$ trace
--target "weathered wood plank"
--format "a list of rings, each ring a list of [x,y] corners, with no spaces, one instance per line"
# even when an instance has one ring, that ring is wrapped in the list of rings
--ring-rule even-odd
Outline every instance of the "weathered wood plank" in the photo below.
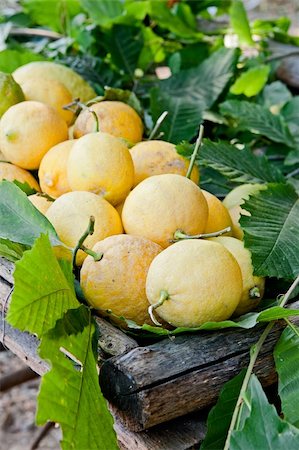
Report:
[[[165,340],[143,348],[139,347],[124,355],[112,358],[105,362],[101,368],[100,375],[100,383],[105,396],[120,410],[127,426],[133,430],[141,430],[196,410],[204,408],[216,401],[218,395],[223,384],[239,372],[241,368],[248,364],[250,346],[256,342],[263,328],[247,330],[227,330],[222,332],[180,336],[173,340]],[[273,347],[285,325],[283,321],[278,323],[269,335],[267,340],[262,349],[255,367],[256,372],[264,386],[272,384],[276,381],[276,374],[272,357]],[[292,304],[292,308],[299,308],[299,301]],[[298,315],[292,322],[299,324]]]

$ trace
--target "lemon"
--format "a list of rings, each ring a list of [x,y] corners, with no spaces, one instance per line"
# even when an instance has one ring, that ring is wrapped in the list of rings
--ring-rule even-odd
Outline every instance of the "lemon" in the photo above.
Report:
[[[79,98],[82,102],[86,102],[92,98],[96,97],[96,93],[82,77],[71,69],[61,64],[47,61],[40,61],[36,62],[32,62],[17,68],[13,75],[13,76],[17,83],[21,84],[32,78],[36,78],[40,80],[44,78],[56,80],[64,84],[73,98]]]
[[[42,191],[46,193],[53,198],[57,198],[63,194],[71,191],[68,181],[67,174],[67,164],[70,152],[75,140],[69,140],[60,143],[51,148],[44,156],[40,164],[38,175],[40,184]]]
[[[95,243],[111,235],[123,233],[123,229],[119,215],[113,206],[103,199],[95,194],[88,192],[71,192],[64,194],[54,201],[46,213],[46,216],[54,227],[61,241],[68,246],[74,248],[77,244],[80,238],[88,227],[90,216],[93,216],[95,220],[94,233],[88,236],[84,243],[89,248],[93,247]],[[77,264],[81,265],[87,254],[80,250],[77,255]],[[69,258],[72,256],[69,253]]]
[[[162,294],[166,294],[167,298],[162,305],[155,310],[158,315],[173,326],[190,327],[197,327],[206,322],[226,320],[231,316],[239,303],[242,292],[242,277],[240,268],[236,260],[224,246],[218,243],[204,240],[187,240],[176,243],[164,250],[154,259],[149,268],[146,283],[146,292],[149,302],[153,305],[158,302]]]
[[[126,198],[122,212],[122,220],[126,233],[145,237],[157,243],[163,247],[169,246],[174,238],[174,233],[178,230],[191,235],[198,234],[204,232],[206,226],[208,215],[208,208],[207,203],[199,187],[192,181],[180,175],[172,174],[163,174],[150,177],[144,180],[134,188]]]
[[[238,205],[237,205],[228,210],[232,221],[232,233],[234,237],[240,240],[243,240],[244,234],[244,233],[239,223],[242,214],[243,215],[250,216],[250,213],[246,210],[242,208]]]
[[[177,153],[175,149],[175,145],[168,142],[156,140],[151,140],[138,143],[130,149],[130,152],[133,160],[135,173],[134,186],[135,186],[145,179],[151,176],[168,173],[172,173],[185,176],[189,166],[189,161]],[[199,181],[199,171],[196,165],[194,166],[191,174],[191,178],[197,185]]]
[[[232,223],[231,218],[228,211],[219,199],[214,195],[204,190],[201,190],[207,202],[209,211],[208,215],[208,219],[205,230],[205,233],[210,233],[219,231],[228,227],[232,228]],[[230,236],[232,235],[232,231],[225,233],[225,234]]]
[[[247,200],[248,200],[250,195],[252,195],[256,193],[261,189],[265,189],[265,185],[259,184],[245,184],[238,186],[228,193],[224,200],[223,201],[223,205],[228,209],[230,209],[237,205],[241,205],[242,204]]]
[[[54,79],[47,78],[45,77],[41,79],[36,77],[32,77],[25,80],[21,85],[26,100],[30,100],[37,101],[44,103],[54,108],[67,124],[71,124],[74,118],[74,113],[68,110],[64,110],[63,107],[68,104],[72,103],[72,97],[70,93],[63,83]]]
[[[17,103],[21,102],[25,100],[24,94],[20,86],[16,82],[11,75],[6,73],[0,72],[0,119],[4,113],[13,105]]]
[[[132,159],[129,151],[123,141],[109,134],[100,132],[98,133],[90,133],[76,140],[70,152],[67,167],[67,173],[69,184],[72,190],[90,191],[103,197],[114,205],[120,203],[127,195],[133,185],[134,173],[134,169]]]
[[[30,195],[27,197],[30,202],[43,214],[45,215],[47,211],[52,204],[54,202],[50,201],[47,197],[41,195],[35,194],[31,195]]]
[[[0,162],[0,180],[15,181],[15,180],[21,183],[28,183],[29,186],[37,191],[40,191],[40,187],[39,187],[38,183],[31,173],[13,164],[7,163],[9,162]]]
[[[244,314],[254,309],[259,303],[262,298],[264,293],[265,279],[261,277],[254,276],[250,250],[244,247],[244,243],[241,241],[232,237],[219,236],[210,240],[221,244],[230,251],[237,261],[241,269],[243,285],[243,291],[238,305],[233,314],[237,316]]]
[[[25,101],[12,106],[2,117],[0,124],[0,147],[5,157],[13,163],[25,169],[37,169],[44,154],[52,147],[58,143],[67,139],[67,126],[65,122],[54,109],[42,103],[33,101]]]
[[[102,101],[92,105],[89,109],[95,112],[98,118],[99,124],[99,130],[103,132],[108,133],[116,137],[122,138],[132,143],[135,143],[141,141],[143,133],[143,127],[142,120],[134,109],[125,103],[117,101]],[[74,137],[78,138],[88,133],[95,132],[96,130],[96,123],[93,114],[86,110],[83,110],[79,115],[75,123],[74,130]]]
[[[148,269],[154,257],[158,255],[162,249],[160,246],[147,239],[141,237],[121,234],[123,235],[111,236],[97,243],[92,249],[97,253],[103,253],[103,258],[97,262],[90,256],[85,259],[81,271],[81,286],[85,297],[89,304],[101,313],[108,309],[118,316],[123,316],[128,319],[130,319],[141,325],[146,322],[151,322],[148,313],[148,303],[145,291],[145,285]]]

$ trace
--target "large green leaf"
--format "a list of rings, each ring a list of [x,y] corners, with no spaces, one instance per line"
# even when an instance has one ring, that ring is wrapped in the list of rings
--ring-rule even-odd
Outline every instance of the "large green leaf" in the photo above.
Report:
[[[87,103],[87,106],[103,101],[119,101],[127,104],[133,108],[141,116],[143,116],[143,112],[141,104],[135,93],[129,90],[108,87],[106,86],[104,90],[104,95],[96,97]]]
[[[40,356],[51,362],[51,370],[43,376],[38,401],[37,422],[40,426],[49,420],[59,423],[63,432],[62,447],[65,450],[75,449],[80,450],[86,449],[99,450],[118,450],[115,433],[113,429],[113,419],[107,408],[107,403],[99,389],[96,354],[97,342],[95,330],[95,323],[91,316],[90,310],[83,306],[75,310],[68,311],[62,319],[58,321],[54,329],[50,331],[43,337],[39,351]]]
[[[245,368],[240,373],[225,384],[222,389],[216,405],[211,410],[208,416],[207,425],[208,429],[204,440],[201,445],[200,450],[223,450],[231,420],[245,375]]]
[[[299,446],[299,430],[279,417],[274,406],[269,403],[260,383],[255,375],[251,376],[246,394],[246,399],[241,410],[241,416],[239,421],[240,425],[238,429],[232,432],[229,449],[232,450],[255,450],[259,449],[266,450],[280,450],[284,448],[291,450],[298,450]]]
[[[264,105],[272,111],[273,107],[276,113],[281,110],[284,105],[292,99],[292,95],[286,85],[279,81],[275,81],[270,84],[266,85],[262,93],[262,99]]]
[[[240,220],[240,224],[244,232],[244,239],[245,245],[251,252],[255,275],[290,279],[295,278],[299,273],[299,203],[298,196],[292,186],[287,184],[270,184],[267,189],[263,190],[252,196],[241,207],[250,212],[250,217],[242,215]]]
[[[78,307],[79,303],[76,298],[74,293],[74,289],[70,284],[70,275],[65,276],[54,254],[49,240],[47,236],[41,235],[36,241],[32,249],[25,252],[21,260],[16,262],[14,274],[14,289],[7,316],[8,323],[22,331],[28,331],[36,334],[40,336],[54,326],[57,320],[61,318],[68,309]]]
[[[246,11],[243,4],[243,0],[233,0],[229,9],[230,19],[231,25],[235,34],[237,34],[239,39],[241,45],[242,44],[252,46],[254,43],[252,39],[250,27],[247,17]]]
[[[14,262],[22,258],[23,254],[26,249],[26,246],[4,239],[0,239],[0,256],[5,258],[9,260],[10,261]]]
[[[288,327],[284,330],[274,350],[274,356],[276,369],[278,373],[279,385],[278,383],[279,394],[282,404],[282,409],[284,417],[287,421],[299,428],[299,412],[298,408],[299,392],[299,328],[294,325],[294,328]]]
[[[270,66],[266,65],[259,65],[259,66],[251,68],[241,74],[240,76],[230,88],[230,92],[236,95],[244,94],[245,96],[250,97],[257,95],[264,87],[267,81],[270,70]]]
[[[210,108],[220,95],[232,76],[236,62],[237,52],[232,50],[222,48],[214,53],[199,66],[195,68],[182,71],[168,79],[160,82],[159,87],[153,88],[151,92],[151,113],[155,122],[163,111],[168,111],[168,115],[159,129],[164,132],[163,139],[176,143],[184,139],[190,140],[196,133],[204,111]]]
[[[88,13],[91,18],[99,25],[103,27],[111,26],[114,21],[123,14],[123,2],[120,0],[97,0],[96,2],[93,0],[79,0],[82,6]]]
[[[247,183],[276,182],[284,182],[284,178],[280,171],[274,166],[264,157],[255,156],[249,149],[245,148],[242,150],[237,149],[235,146],[223,141],[213,142],[208,139],[204,139],[199,155],[199,164],[216,170],[229,179],[236,182]]]
[[[17,68],[30,62],[37,61],[42,61],[46,59],[46,58],[39,54],[37,54],[23,48],[17,49],[19,50],[13,49],[7,49],[0,52],[0,71],[10,73],[14,72]]]
[[[38,211],[28,199],[25,193],[14,184],[8,181],[2,181],[0,184],[0,215],[1,219],[0,224],[0,238],[27,245],[32,246],[36,238],[40,236],[41,233],[48,234],[52,245],[60,245],[61,243],[53,227],[46,217]]]
[[[292,148],[296,144],[285,121],[281,115],[273,115],[268,109],[263,106],[245,101],[233,100],[228,100],[220,105],[220,111],[223,115],[231,117],[235,120],[240,130],[248,130],[254,133],[264,136],[273,141],[282,143]]]
[[[137,67],[139,56],[143,46],[143,36],[140,28],[136,27],[129,26],[123,25],[114,25],[111,32],[109,43],[109,49],[114,63],[118,68],[123,70],[132,77],[134,77],[134,72]]]

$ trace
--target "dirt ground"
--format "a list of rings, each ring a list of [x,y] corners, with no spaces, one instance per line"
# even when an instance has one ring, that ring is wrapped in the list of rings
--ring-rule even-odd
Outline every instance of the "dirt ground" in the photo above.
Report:
[[[39,385],[39,379],[35,379],[13,388],[0,396],[0,450],[30,450],[32,444],[40,429],[35,424],[35,417],[36,401]],[[266,18],[285,15],[293,19],[291,30],[293,34],[299,35],[299,0],[292,0],[288,1],[284,0],[244,0],[249,10],[250,18]],[[24,367],[23,363],[9,351],[4,351],[0,353],[0,383],[2,376],[13,372]],[[60,448],[59,442],[61,438],[61,433],[59,429],[52,428],[51,430],[41,443],[38,449],[45,450],[55,450]],[[3,7],[11,7],[15,5],[15,0],[0,0],[0,13]]]

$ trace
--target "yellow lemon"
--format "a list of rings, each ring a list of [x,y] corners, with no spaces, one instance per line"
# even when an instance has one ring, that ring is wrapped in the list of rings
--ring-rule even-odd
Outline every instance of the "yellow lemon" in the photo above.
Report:
[[[30,100],[37,101],[44,103],[54,108],[58,113],[66,122],[68,125],[73,122],[74,117],[74,113],[68,110],[64,110],[63,107],[72,102],[72,97],[70,93],[64,84],[54,79],[44,77],[44,78],[31,77],[31,78],[25,80],[21,85],[26,100]]]
[[[135,186],[148,177],[155,175],[171,173],[177,174],[185,176],[189,166],[189,161],[177,153],[175,149],[175,145],[168,142],[156,140],[152,140],[148,141],[140,142],[130,149],[130,152],[133,160],[135,172],[134,186]],[[191,174],[191,178],[197,185],[199,181],[199,171],[196,165],[194,166]]]
[[[81,76],[71,69],[61,64],[47,61],[38,61],[29,63],[17,68],[13,74],[13,76],[17,83],[22,84],[27,80],[33,78],[41,79],[46,78],[54,79],[63,83],[71,94],[72,98],[79,98],[83,103],[97,96],[95,92]]]
[[[237,261],[241,269],[243,285],[243,291],[238,305],[234,313],[235,317],[246,313],[252,310],[258,305],[262,298],[264,293],[265,280],[264,278],[253,275],[253,269],[250,251],[245,247],[243,242],[234,238],[222,236],[210,239],[221,244],[230,251]]]
[[[38,175],[40,184],[42,191],[46,193],[53,198],[57,198],[63,194],[71,191],[68,181],[67,174],[67,164],[70,152],[74,142],[74,140],[69,140],[60,143],[50,149],[43,158],[40,164]]]
[[[208,208],[207,203],[199,187],[192,181],[182,176],[174,174],[164,174],[147,178],[135,187],[126,198],[122,213],[122,220],[126,233],[146,237],[164,247],[169,246],[174,238],[174,234],[178,229],[189,235],[199,234],[204,232],[207,221],[208,213]]]
[[[244,234],[244,233],[239,223],[242,214],[243,215],[250,216],[250,213],[246,210],[242,208],[238,205],[235,206],[228,210],[232,221],[232,233],[234,237],[240,240],[243,240]]]
[[[151,264],[148,273],[146,283],[146,293],[150,304],[155,305],[163,294],[165,302],[154,311],[163,319],[174,326],[191,327],[197,327],[208,321],[220,321],[228,319],[237,307],[242,293],[242,275],[237,261],[225,247],[215,242],[200,240],[186,240],[174,244],[157,255]]]
[[[41,213],[45,215],[47,211],[52,204],[54,202],[50,201],[47,197],[41,195],[35,194],[31,195],[30,195],[27,197],[30,201]]]
[[[88,192],[71,192],[64,194],[54,201],[46,213],[46,216],[54,227],[61,241],[69,247],[74,248],[88,226],[91,215],[95,220],[94,233],[88,236],[84,243],[87,248],[93,247],[95,243],[111,235],[123,233],[123,229],[119,215],[113,206],[103,199],[95,194]],[[81,249],[77,255],[77,264],[80,266],[87,255]]]
[[[72,190],[80,190],[93,192],[103,197],[114,205],[120,203],[127,195],[133,185],[134,173],[134,169],[132,159],[126,145],[119,139],[106,133],[99,132],[87,134],[76,141],[71,149],[67,165],[67,173],[69,184]]]
[[[205,233],[210,233],[219,231],[228,227],[232,228],[232,222],[228,211],[219,199],[214,195],[204,190],[201,190],[207,202],[209,211],[208,215],[208,219],[205,230]],[[225,234],[230,236],[232,235],[232,231],[225,233]]]
[[[238,186],[228,193],[226,197],[224,198],[223,203],[223,204],[228,210],[234,207],[234,206],[243,204],[245,200],[248,200],[250,195],[252,195],[256,193],[261,189],[265,189],[265,185],[259,184],[245,184]]]
[[[28,183],[29,186],[37,191],[40,191],[40,187],[39,187],[38,183],[31,173],[13,164],[11,164],[7,162],[0,162],[0,180],[15,181],[15,180],[20,182],[21,183]]]
[[[66,123],[53,108],[40,102],[32,101],[25,101],[12,106],[2,117],[0,125],[0,147],[5,157],[13,163],[25,169],[37,169],[44,154],[52,147],[62,141],[66,140],[68,136]]]
[[[116,137],[122,138],[132,143],[135,143],[141,141],[143,133],[143,127],[142,120],[134,109],[125,103],[117,101],[103,101],[91,105],[89,109],[95,112],[98,118],[99,124],[99,130],[102,132],[108,133]],[[96,123],[93,114],[86,110],[83,110],[79,115],[75,123],[74,130],[74,137],[78,138],[88,133],[95,132],[96,130]]]
[[[132,320],[141,325],[146,322],[150,322],[148,311],[148,303],[145,291],[145,285],[148,269],[152,261],[162,250],[160,246],[149,240],[141,237],[121,234],[123,235],[111,236],[97,243],[93,248],[96,253],[103,253],[103,258],[96,262],[90,255],[84,260],[81,272],[81,285],[85,298],[91,306],[103,313],[107,310],[111,310],[115,315],[124,317]]]

